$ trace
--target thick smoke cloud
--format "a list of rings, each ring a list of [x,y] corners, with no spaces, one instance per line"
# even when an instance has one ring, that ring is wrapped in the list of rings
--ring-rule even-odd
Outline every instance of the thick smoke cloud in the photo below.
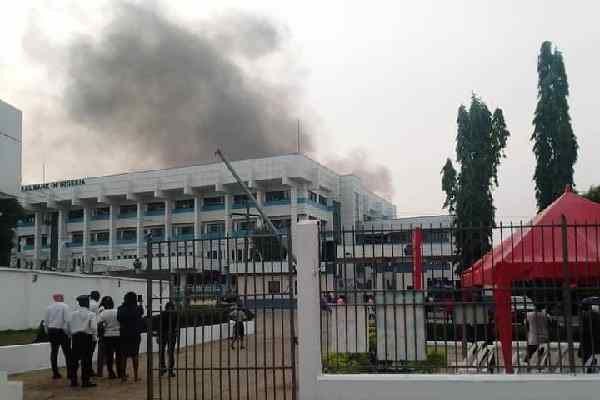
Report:
[[[80,128],[70,127],[54,133],[53,144],[63,143],[75,148],[95,149],[87,161],[105,166],[108,161],[118,165],[112,170],[161,168],[214,161],[214,151],[220,147],[232,160],[294,152],[297,147],[296,126],[302,94],[289,76],[271,76],[264,64],[274,57],[286,57],[286,45],[289,39],[286,29],[268,18],[242,13],[231,13],[203,21],[196,26],[184,25],[167,17],[160,9],[115,0],[113,4],[115,12],[107,26],[96,35],[82,35],[64,45],[49,42],[33,23],[24,41],[25,49],[31,57],[46,66],[51,76],[62,81],[60,108],[67,120]],[[392,194],[391,173],[386,167],[371,165],[365,152],[357,151],[346,158],[325,162],[341,172],[357,174],[373,190],[387,197]],[[302,134],[302,151],[318,155],[311,134]],[[303,114],[303,132],[311,132],[311,121]],[[34,125],[45,125],[41,118]]]
[[[138,149],[131,157],[138,157],[141,165],[158,162],[158,168],[213,160],[215,148],[221,148],[233,159],[264,156],[291,152],[296,149],[295,118],[291,98],[294,94],[291,88],[271,85],[255,76],[250,78],[233,59],[240,58],[250,61],[278,52],[285,38],[281,30],[269,20],[242,14],[231,15],[194,32],[147,8],[125,3],[117,3],[119,8],[115,17],[97,40],[91,37],[78,38],[68,46],[67,83],[63,101],[71,119],[104,135],[107,146],[123,146]],[[305,139],[304,146],[310,151],[312,143]]]
[[[328,166],[340,173],[351,174],[358,176],[370,189],[387,199],[391,199],[394,194],[394,190],[391,170],[386,166],[372,162],[368,153],[361,149],[355,149],[345,156],[330,159],[325,162]]]

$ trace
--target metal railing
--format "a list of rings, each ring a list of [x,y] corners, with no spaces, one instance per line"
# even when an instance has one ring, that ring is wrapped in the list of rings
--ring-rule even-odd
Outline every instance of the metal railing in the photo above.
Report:
[[[415,244],[415,228],[355,230],[320,233],[321,347],[323,371],[327,373],[563,373],[576,374],[600,372],[600,224],[567,225],[564,221],[560,224],[538,226],[515,224],[493,227],[459,227],[429,226],[420,228],[425,241]]]

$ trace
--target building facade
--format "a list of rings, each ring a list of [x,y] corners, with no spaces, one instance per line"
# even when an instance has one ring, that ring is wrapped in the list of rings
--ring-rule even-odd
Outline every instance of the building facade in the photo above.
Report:
[[[12,196],[18,193],[21,185],[21,167],[22,115],[21,111],[6,103],[0,100],[0,199],[8,196]]]
[[[31,213],[17,227],[17,247],[13,258],[15,264],[22,267],[70,269],[91,263],[105,263],[145,257],[145,240],[150,237],[155,240],[232,237],[239,237],[254,232],[263,222],[254,215],[249,220],[240,214],[246,211],[247,199],[242,190],[222,162],[202,165],[130,173],[22,186],[19,199]],[[231,164],[251,189],[271,220],[279,229],[288,229],[302,219],[317,219],[327,229],[351,226],[373,219],[391,219],[395,217],[395,206],[368,190],[360,179],[351,175],[340,175],[302,154],[291,154],[280,156],[236,161]],[[249,213],[257,214],[252,206]]]

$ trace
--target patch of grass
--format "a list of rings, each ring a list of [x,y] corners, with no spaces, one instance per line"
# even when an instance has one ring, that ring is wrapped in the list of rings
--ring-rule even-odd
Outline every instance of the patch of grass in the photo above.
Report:
[[[0,331],[0,346],[18,345],[29,344],[33,343],[37,335],[37,327],[36,329],[18,330],[8,330]]]

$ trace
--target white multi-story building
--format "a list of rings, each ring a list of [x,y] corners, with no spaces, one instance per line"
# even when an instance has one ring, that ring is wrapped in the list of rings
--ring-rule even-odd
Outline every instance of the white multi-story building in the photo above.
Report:
[[[18,193],[21,183],[21,150],[22,128],[22,115],[21,111],[6,103],[0,100],[0,199]]]
[[[136,172],[107,176],[22,186],[19,197],[31,214],[20,222],[17,231],[18,244],[14,259],[20,266],[70,268],[90,263],[126,260],[145,256],[145,239],[151,232],[153,240],[183,239],[242,236],[260,226],[261,220],[253,216],[248,226],[246,218],[237,214],[245,211],[246,197],[222,162],[168,169]],[[257,200],[277,227],[286,228],[304,219],[318,219],[328,229],[338,228],[343,225],[351,227],[371,219],[391,219],[395,217],[395,206],[368,190],[360,179],[351,175],[340,175],[302,154],[290,154],[273,157],[236,161],[231,164],[256,195]]]

